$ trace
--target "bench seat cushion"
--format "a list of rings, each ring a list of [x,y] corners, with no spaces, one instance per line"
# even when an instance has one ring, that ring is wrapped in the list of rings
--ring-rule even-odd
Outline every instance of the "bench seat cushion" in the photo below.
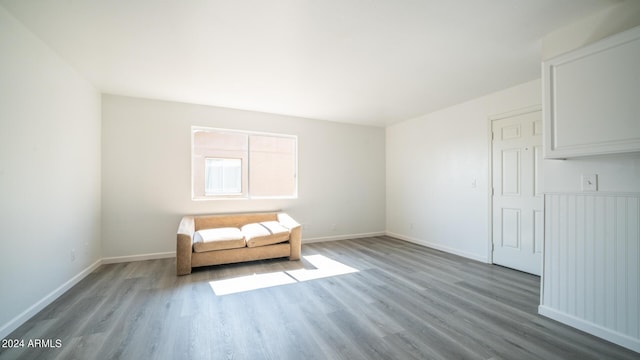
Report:
[[[282,225],[277,221],[265,221],[267,222],[253,223],[244,225],[241,230],[245,237],[247,245],[247,247],[256,247],[269,245],[284,242],[289,240],[290,230]]]
[[[205,229],[195,232],[193,240],[193,248],[194,252],[203,252],[227,249],[241,248],[246,246],[245,238],[240,229],[231,227],[224,227],[226,228]]]

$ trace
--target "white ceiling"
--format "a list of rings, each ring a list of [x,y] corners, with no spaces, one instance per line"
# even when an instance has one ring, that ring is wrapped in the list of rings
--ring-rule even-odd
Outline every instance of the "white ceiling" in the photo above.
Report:
[[[0,0],[2,5],[104,93],[186,102],[336,121],[384,126],[537,78],[540,70],[540,38],[553,30],[619,1],[613,0],[241,0]]]

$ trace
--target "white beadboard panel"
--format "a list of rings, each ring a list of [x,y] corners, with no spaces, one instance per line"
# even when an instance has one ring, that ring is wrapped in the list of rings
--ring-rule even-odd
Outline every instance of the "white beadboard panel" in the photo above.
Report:
[[[596,193],[554,193],[545,195],[545,226],[544,269],[540,313],[566,323],[569,318],[572,325],[640,352],[640,245],[640,194]]]

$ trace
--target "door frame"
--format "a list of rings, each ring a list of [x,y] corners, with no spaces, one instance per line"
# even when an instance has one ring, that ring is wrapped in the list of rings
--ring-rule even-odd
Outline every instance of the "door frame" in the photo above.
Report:
[[[491,115],[489,115],[487,120],[488,134],[488,216],[488,234],[487,255],[488,263],[494,264],[493,259],[493,197],[494,193],[493,170],[493,122],[499,120],[522,115],[539,111],[542,112],[542,104],[536,104],[502,113]],[[543,209],[543,219],[544,217],[544,207]]]

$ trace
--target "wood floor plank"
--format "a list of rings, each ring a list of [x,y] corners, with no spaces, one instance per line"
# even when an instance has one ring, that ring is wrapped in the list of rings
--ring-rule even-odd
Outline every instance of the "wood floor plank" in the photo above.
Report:
[[[7,337],[14,339],[61,339],[61,348],[42,348],[0,349],[0,359],[261,359],[503,359],[639,359],[640,355],[537,314],[540,281],[538,277],[497,266],[489,265],[385,236],[309,244],[303,245],[303,256],[320,256],[353,268],[356,272],[302,281],[295,277],[296,270],[305,269],[309,274],[320,271],[308,258],[293,262],[281,259],[198,268],[189,276],[175,276],[175,259],[166,259],[103,265]],[[289,284],[217,296],[211,284],[218,280],[238,281],[265,274],[276,274],[290,280]]]

